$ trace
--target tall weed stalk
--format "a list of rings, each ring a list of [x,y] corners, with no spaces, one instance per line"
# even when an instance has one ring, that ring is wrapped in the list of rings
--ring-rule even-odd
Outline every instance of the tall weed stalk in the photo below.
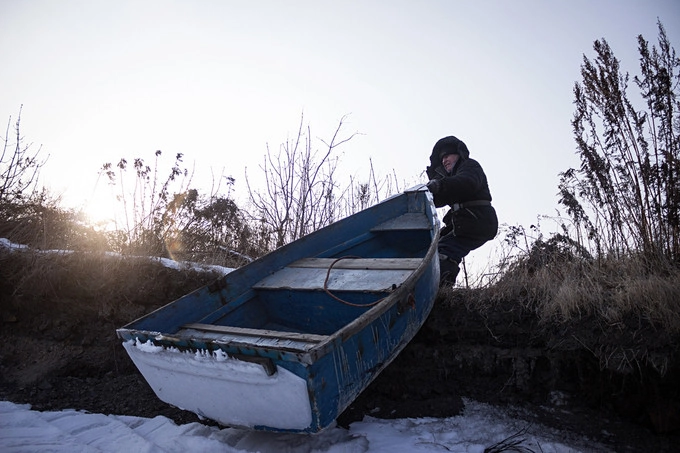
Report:
[[[577,169],[572,168],[562,173],[559,186],[560,200],[578,228],[585,231],[585,239],[591,244],[598,256],[623,256],[640,253],[650,258],[680,262],[680,62],[669,42],[663,26],[659,21],[659,47],[650,47],[642,36],[638,37],[641,74],[633,79],[645,104],[644,108],[637,108],[628,95],[630,75],[621,71],[619,62],[605,39],[594,42],[595,59],[585,57],[581,69],[582,83],[575,83],[574,90],[576,109],[572,124],[581,166]]]
[[[181,216],[180,204],[171,204],[177,193],[186,193],[192,178],[187,168],[182,168],[183,155],[178,153],[168,175],[162,179],[159,167],[162,153],[159,149],[154,155],[153,167],[146,164],[142,158],[135,158],[130,166],[127,159],[121,158],[117,164],[105,163],[102,167],[100,173],[105,175],[112,187],[116,187],[115,197],[121,208],[114,213],[115,231],[114,242],[120,252],[140,252],[167,255],[167,245],[168,234],[177,217]]]

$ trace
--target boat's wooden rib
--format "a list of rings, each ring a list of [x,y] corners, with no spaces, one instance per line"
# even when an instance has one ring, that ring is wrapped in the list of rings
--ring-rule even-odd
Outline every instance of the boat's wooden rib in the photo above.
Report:
[[[238,327],[198,323],[188,323],[183,326],[183,329],[192,329],[204,332],[212,332],[222,334],[227,334],[237,336],[267,338],[277,338],[312,343],[319,343],[329,338],[324,335],[319,335],[304,333],[289,332],[261,329],[242,328]]]
[[[350,269],[373,270],[415,270],[422,262],[422,258],[347,258],[338,260],[337,258],[305,258],[290,264],[288,267],[303,268],[316,268],[327,269],[332,266],[335,269]]]

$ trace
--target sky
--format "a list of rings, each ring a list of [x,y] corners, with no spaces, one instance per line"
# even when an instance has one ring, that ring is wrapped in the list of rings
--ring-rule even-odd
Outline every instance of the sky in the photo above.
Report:
[[[45,412],[31,410],[30,406],[0,400],[0,448],[4,453],[21,452],[81,452],[85,453],[106,452],[160,452],[284,453],[422,453],[449,451],[472,453],[483,453],[484,449],[524,430],[521,446],[536,451],[547,453],[586,453],[612,451],[606,447],[577,434],[556,430],[524,420],[512,411],[466,400],[464,413],[459,416],[442,419],[431,418],[386,420],[369,417],[351,424],[348,429],[332,426],[319,433],[310,435],[270,433],[209,426],[198,423],[177,425],[171,420],[162,416],[151,418],[90,413],[72,410]]]
[[[423,172],[435,141],[451,134],[463,140],[486,172],[501,224],[530,226],[539,215],[556,216],[558,173],[578,164],[571,128],[574,83],[579,80],[583,56],[594,57],[593,42],[605,37],[625,72],[638,73],[637,34],[656,44],[660,18],[673,45],[680,43],[680,3],[675,0],[579,0],[560,2],[533,0],[428,1],[231,1],[227,0],[177,1],[32,0],[0,2],[0,87],[0,118],[15,119],[22,104],[21,129],[24,140],[47,157],[40,181],[69,206],[83,207],[99,214],[111,211],[110,188],[97,176],[103,163],[139,157],[153,163],[153,153],[160,149],[170,165],[173,155],[183,152],[187,166],[194,169],[193,185],[208,191],[219,174],[235,177],[236,197],[246,197],[245,172],[256,185],[268,145],[273,152],[296,133],[302,114],[317,147],[329,140],[343,118],[342,137],[358,134],[338,148],[340,173],[366,180],[370,161],[379,177],[395,174],[403,189],[427,181]]]

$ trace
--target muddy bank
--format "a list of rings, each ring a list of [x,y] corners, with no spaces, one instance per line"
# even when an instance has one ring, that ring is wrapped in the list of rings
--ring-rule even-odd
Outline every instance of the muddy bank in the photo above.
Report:
[[[647,344],[659,343],[659,350],[647,349],[644,358],[626,341],[624,329],[609,333],[585,320],[575,325],[544,326],[513,303],[500,304],[482,313],[466,308],[465,290],[440,295],[428,322],[404,351],[341,416],[338,423],[344,426],[367,415],[386,418],[455,416],[463,410],[465,398],[513,408],[521,419],[571,431],[612,446],[613,451],[674,451],[680,440],[680,375],[675,352],[662,345],[669,340],[657,337],[649,339]],[[94,412],[151,417],[162,414],[180,423],[199,421],[195,415],[159,402],[127,356],[115,335],[116,328],[212,280],[213,276],[169,269],[150,264],[138,264],[124,272],[118,262],[115,277],[111,275],[111,266],[80,262],[80,277],[74,278],[76,271],[63,262],[48,270],[59,275],[48,277],[36,275],[36,281],[50,281],[47,290],[10,278],[0,283],[0,342],[0,398],[19,403],[31,403],[36,410],[78,409]],[[11,276],[8,266],[17,266],[6,258],[0,261],[0,273]]]

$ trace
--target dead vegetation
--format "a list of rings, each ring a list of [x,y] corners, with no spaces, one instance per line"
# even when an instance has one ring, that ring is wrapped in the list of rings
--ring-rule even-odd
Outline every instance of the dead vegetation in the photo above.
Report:
[[[583,349],[598,359],[600,369],[625,374],[635,374],[649,367],[663,377],[678,359],[680,332],[680,267],[666,261],[650,261],[636,255],[617,259],[596,260],[586,256],[579,256],[571,250],[557,246],[555,239],[549,245],[537,243],[527,255],[516,260],[496,283],[487,287],[469,290],[463,300],[467,309],[489,316],[511,310],[533,318],[536,323],[536,329],[551,333],[548,346],[561,349]]]
[[[19,250],[0,249],[0,273],[3,295],[0,306],[4,315],[11,318],[35,316],[46,311],[65,317],[94,317],[115,323],[128,322],[160,304],[169,302],[182,295],[215,279],[218,274],[214,272],[186,269],[181,272],[175,272],[148,258],[133,257],[101,252],[86,252]],[[140,299],[140,293],[146,296]]]
[[[680,333],[680,267],[668,262],[658,261],[652,266],[641,257],[635,256],[615,259],[596,260],[549,258],[539,264],[530,256],[526,259],[519,259],[497,283],[480,291],[476,303],[482,308],[499,300],[515,300],[529,310],[535,312],[543,323],[567,323],[588,316],[598,317],[604,325],[617,325],[630,316],[638,317],[640,324],[647,323],[673,334]]]

